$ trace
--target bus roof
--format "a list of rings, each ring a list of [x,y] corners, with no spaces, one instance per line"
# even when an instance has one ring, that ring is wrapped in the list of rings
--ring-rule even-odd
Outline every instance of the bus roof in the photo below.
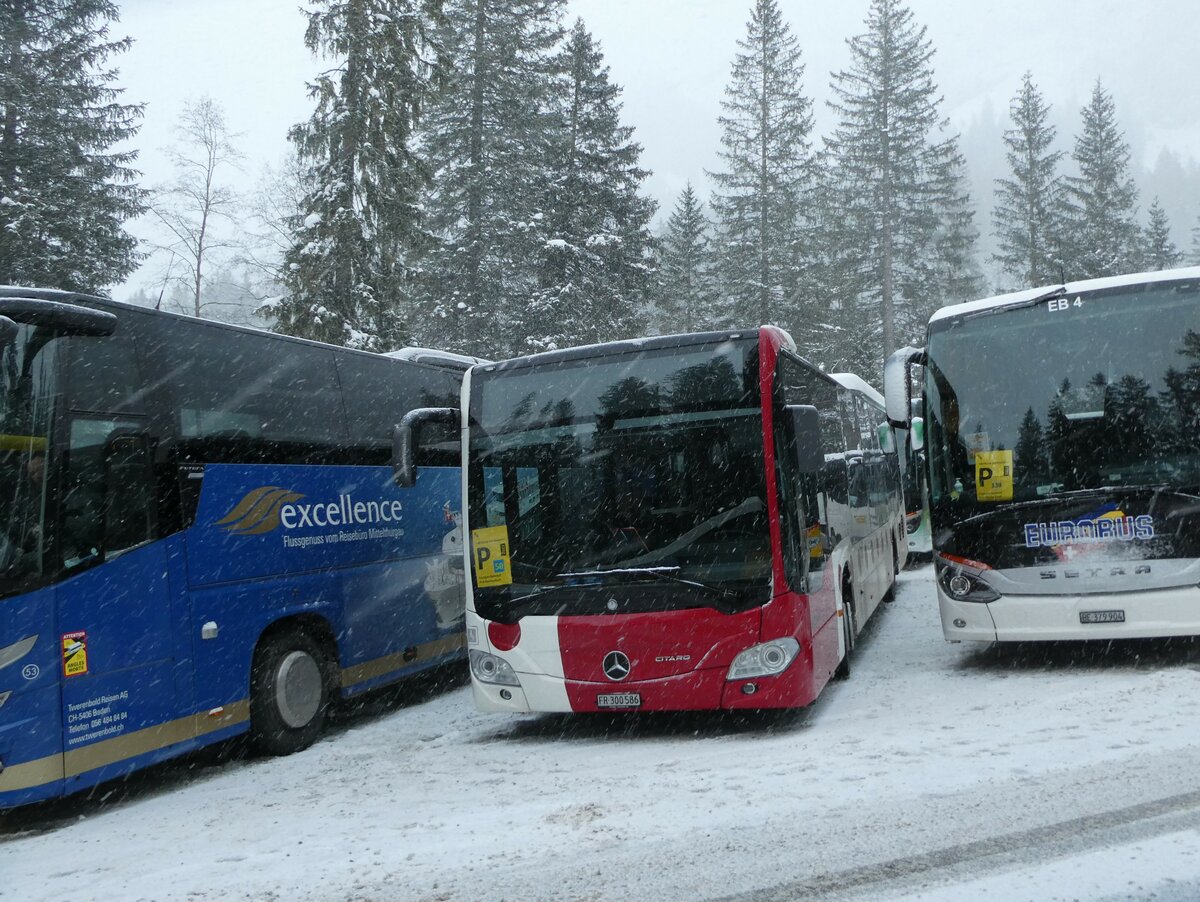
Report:
[[[467,358],[472,362],[466,363],[453,359],[464,356],[446,352],[428,350],[426,356],[408,357],[398,356],[397,352],[386,354],[345,347],[283,334],[256,327],[233,324],[211,319],[199,318],[186,314],[156,309],[80,292],[24,286],[0,285],[0,298],[26,298],[36,300],[57,301],[63,303],[79,302],[104,309],[135,312],[168,318],[267,337],[278,341],[295,342],[317,347],[332,349],[339,352],[377,357],[386,356],[425,366],[462,371],[479,360],[475,358]]]
[[[446,351],[413,346],[407,346],[394,351],[384,352],[383,356],[391,357],[396,359],[450,366],[457,368],[465,369],[477,364],[492,362],[483,358]]]
[[[829,376],[844,387],[850,390],[860,392],[882,409],[884,406],[884,399],[881,393],[860,377],[852,373],[834,373]]]
[[[760,331],[757,327],[749,329],[676,334],[615,341],[542,352],[484,365],[484,371],[525,367],[572,360],[639,352],[643,351],[735,340],[757,338]]]
[[[1074,282],[1063,285],[1048,285],[941,308],[932,315],[930,323],[957,316],[1029,301],[1060,288],[1064,289],[1066,294],[1071,294],[1152,283],[1200,279],[1200,266],[1130,274]]]

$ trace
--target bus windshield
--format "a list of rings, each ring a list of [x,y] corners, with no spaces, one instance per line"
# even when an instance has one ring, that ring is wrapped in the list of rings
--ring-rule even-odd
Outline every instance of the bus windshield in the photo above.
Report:
[[[14,339],[0,348],[0,598],[30,588],[41,574],[45,539],[46,483],[46,458],[51,428],[51,405],[54,395],[53,332],[21,324]]]
[[[505,526],[511,545],[512,584],[476,589],[477,610],[492,619],[531,613],[589,613],[605,611],[615,585],[636,585],[639,591],[621,599],[622,611],[704,605],[736,607],[765,602],[771,569],[756,339],[637,352],[474,374],[468,470],[471,529]]]
[[[1200,484],[1200,285],[1191,281],[1126,287],[1068,296],[1011,311],[979,312],[932,324],[929,342],[926,388],[932,502],[954,505],[960,516],[1067,493],[1159,487],[1194,494]]]

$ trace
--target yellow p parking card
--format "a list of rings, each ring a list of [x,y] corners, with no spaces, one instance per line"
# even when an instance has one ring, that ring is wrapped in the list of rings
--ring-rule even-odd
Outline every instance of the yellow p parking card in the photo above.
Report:
[[[472,530],[472,554],[477,587],[482,588],[509,585],[512,581],[508,533],[506,525]]]
[[[979,501],[1011,501],[1013,497],[1013,453],[1010,449],[999,451],[977,451],[975,455],[976,483],[976,496]]]

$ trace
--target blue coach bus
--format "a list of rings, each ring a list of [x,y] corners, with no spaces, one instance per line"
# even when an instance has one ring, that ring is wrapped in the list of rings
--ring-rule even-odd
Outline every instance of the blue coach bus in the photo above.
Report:
[[[400,360],[61,292],[5,288],[0,289],[0,809],[74,792],[172,756],[246,732],[263,753],[284,754],[304,748],[319,735],[329,703],[464,655],[458,434],[432,430],[418,451],[416,486],[397,488],[390,468],[392,428],[411,408],[457,406],[464,362],[426,352]]]

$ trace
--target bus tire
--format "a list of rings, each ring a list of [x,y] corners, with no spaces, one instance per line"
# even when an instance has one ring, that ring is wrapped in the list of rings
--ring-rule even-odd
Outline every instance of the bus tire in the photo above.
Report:
[[[329,669],[326,653],[313,637],[301,629],[292,628],[266,638],[256,653],[252,667],[250,705],[251,724],[250,737],[252,749],[261,754],[278,756],[292,754],[310,746],[322,732],[329,706]]]
[[[844,640],[845,654],[834,673],[834,679],[845,680],[851,676],[851,666],[850,659],[854,644],[855,626],[851,584],[847,581],[843,586],[843,615],[840,619]]]

